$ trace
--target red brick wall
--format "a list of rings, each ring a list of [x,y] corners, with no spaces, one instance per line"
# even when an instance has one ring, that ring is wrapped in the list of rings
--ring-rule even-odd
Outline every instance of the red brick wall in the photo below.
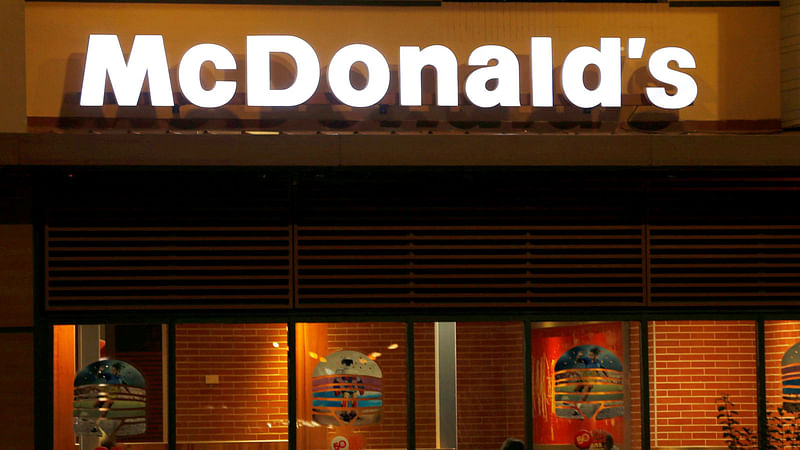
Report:
[[[755,321],[656,321],[649,323],[650,340],[649,347],[651,387],[651,443],[654,448],[681,446],[723,446],[721,426],[717,423],[715,401],[722,393],[731,393],[731,399],[736,405],[743,425],[757,429],[756,386],[756,330]]]
[[[435,392],[435,343],[434,338],[435,334],[434,323],[416,323],[414,331],[415,349],[415,400],[416,444],[418,449],[430,449],[436,447],[436,412],[435,407],[436,403]]]
[[[288,410],[287,333],[285,324],[183,324],[176,327],[176,363],[177,441],[262,440],[288,440]],[[219,375],[219,385],[205,385],[205,375]],[[274,347],[272,342],[278,342],[279,348]]]
[[[782,404],[781,361],[786,351],[800,340],[800,321],[765,321],[765,348],[766,372],[767,412],[775,412]]]
[[[630,382],[629,386],[630,390],[630,414],[631,420],[630,441],[631,443],[630,448],[634,449],[641,448],[641,387],[640,342],[640,327],[638,322],[630,322],[629,329],[629,349],[628,354],[629,362],[626,368]]]
[[[524,384],[523,327],[521,322],[502,323],[498,322],[486,323],[459,322],[456,329],[457,363],[458,444],[459,450],[486,450],[498,448],[507,437],[525,438],[524,418]]]
[[[407,440],[406,429],[407,394],[406,335],[405,323],[368,323],[328,323],[328,354],[341,350],[357,351],[368,355],[374,352],[382,353],[376,360],[383,374],[383,417],[380,424],[360,427],[355,431],[364,436],[367,449],[405,449]],[[396,343],[399,347],[393,350],[387,347]]]
[[[163,357],[160,351],[141,352],[115,352],[113,358],[128,362],[139,370],[146,381],[146,405],[145,409],[146,425],[146,431],[143,435],[127,436],[118,440],[122,442],[164,442],[163,417]]]

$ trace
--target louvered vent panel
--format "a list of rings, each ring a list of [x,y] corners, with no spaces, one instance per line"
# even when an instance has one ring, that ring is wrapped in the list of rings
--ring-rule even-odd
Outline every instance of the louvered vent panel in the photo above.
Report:
[[[735,226],[652,226],[649,231],[650,247],[650,282],[651,302],[729,303],[734,302],[755,302],[760,305],[800,300],[800,226]]]
[[[649,285],[651,305],[714,305],[747,303],[753,307],[800,301],[800,224],[800,211],[796,206],[800,200],[800,181],[795,170],[773,170],[754,173],[738,171],[719,171],[713,172],[683,171],[652,181],[648,217],[649,225],[648,238],[650,278]]]
[[[46,230],[46,299],[48,310],[88,309],[107,310],[112,309],[199,308],[206,307],[229,308],[243,307],[250,308],[289,307],[290,253],[289,227],[62,227],[48,226]]]
[[[643,297],[642,226],[475,226],[389,226],[355,227],[298,226],[297,231],[296,261],[297,301],[300,307],[356,305],[384,306],[441,305],[502,305],[587,303],[641,304]]]
[[[421,169],[330,172],[302,178],[297,186],[296,233],[296,300],[299,307],[402,307],[418,305],[447,307],[588,304],[643,304],[643,237],[640,205],[641,179],[626,172],[606,172],[587,175],[568,171],[490,170],[445,170]]]

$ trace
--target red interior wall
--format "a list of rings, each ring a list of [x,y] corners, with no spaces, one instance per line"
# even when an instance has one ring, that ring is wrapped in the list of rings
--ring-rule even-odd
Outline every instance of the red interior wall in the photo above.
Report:
[[[657,321],[649,323],[650,331],[649,349],[651,386],[651,443],[654,448],[689,446],[693,447],[724,446],[721,427],[717,422],[715,400],[724,393],[730,393],[732,401],[736,404],[741,423],[753,429],[757,429],[756,382],[756,329],[754,321]]]
[[[288,440],[288,404],[287,333],[285,324],[181,324],[176,327],[176,359],[177,441],[261,440]],[[219,375],[219,385],[205,385],[205,375]],[[278,348],[274,347],[273,342],[278,342]]]

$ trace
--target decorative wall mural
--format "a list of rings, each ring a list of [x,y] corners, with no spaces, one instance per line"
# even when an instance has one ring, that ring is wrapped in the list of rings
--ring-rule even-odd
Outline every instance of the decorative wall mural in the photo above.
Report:
[[[112,442],[115,437],[141,434],[146,431],[145,407],[146,403],[146,386],[144,378],[137,369],[125,361],[108,359],[91,363],[78,373],[74,381],[74,400],[73,404],[74,428],[75,433],[102,436],[103,440],[110,439]]]
[[[580,441],[593,443],[595,435],[601,433],[610,436],[616,444],[624,448],[628,439],[626,432],[626,416],[628,412],[625,381],[625,342],[628,333],[621,322],[606,322],[581,324],[556,324],[552,326],[531,329],[531,335],[534,431],[534,445],[575,446],[579,436],[593,436]]]
[[[554,366],[556,416],[560,418],[582,420],[588,418],[600,420],[624,416],[624,406],[623,366],[618,357],[605,348],[591,344],[573,347],[562,355]]]
[[[312,375],[312,402],[313,420],[322,425],[345,426],[358,426],[376,424],[380,422],[383,408],[382,399],[382,373],[380,367],[366,355],[353,351],[339,351],[329,355],[316,365]]]
[[[787,350],[784,355],[781,362],[782,380],[783,408],[790,412],[800,412],[800,341]]]

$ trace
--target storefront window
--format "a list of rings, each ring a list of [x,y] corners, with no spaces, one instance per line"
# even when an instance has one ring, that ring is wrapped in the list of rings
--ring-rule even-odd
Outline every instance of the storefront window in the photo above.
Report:
[[[413,376],[415,449],[495,449],[510,437],[525,441],[527,425],[533,433],[532,449],[589,448],[641,449],[642,420],[649,420],[650,448],[758,448],[756,341],[756,321],[648,321],[647,336],[649,417],[642,412],[641,322],[530,322],[530,355],[524,353],[525,322],[418,322],[413,324],[413,374],[408,363],[408,325],[404,322],[328,322],[295,324],[295,341],[290,343],[288,323],[182,323],[174,326],[176,447],[180,450],[289,450],[290,437],[289,401],[296,401],[296,448],[305,450],[348,449],[407,449],[409,434],[408,376]],[[57,325],[53,327],[53,429],[55,449],[93,450],[104,443],[156,450],[167,450],[168,341],[166,324],[103,324],[99,325]],[[794,427],[800,410],[800,334],[800,321],[765,321],[764,330],[768,431],[763,438],[778,449],[793,445],[800,435]],[[530,356],[532,423],[526,425],[526,357]],[[290,399],[289,346],[295,345],[295,396]]]
[[[256,448],[273,450],[288,449],[288,361],[287,328],[286,323],[268,324],[182,324],[176,325],[175,339],[176,367],[176,415],[178,448],[196,450]]]
[[[463,449],[498,449],[508,437],[525,440],[525,419],[524,381],[523,324],[519,322],[417,322],[414,329],[416,449],[456,448]]]
[[[406,328],[404,323],[335,323],[300,323],[296,325],[297,385],[297,449],[327,449],[331,448],[354,449],[407,449],[407,399]]]
[[[648,324],[649,341],[650,411],[651,447],[655,449],[679,447],[712,447],[757,448],[757,436],[756,325],[754,321],[653,321]],[[737,434],[735,439],[725,434]]]
[[[800,321],[765,321],[765,361],[767,404],[767,412],[769,428],[768,438],[770,446],[777,448],[793,448],[800,444],[800,430],[797,426],[797,420],[800,415]]]
[[[146,444],[150,449],[166,449],[166,419],[165,415],[166,379],[165,326],[160,324],[107,324],[103,325],[61,325],[53,327],[53,369],[54,391],[53,408],[55,449],[69,449],[92,450],[101,445],[109,448],[120,445],[133,447]]]
[[[639,324],[635,322],[537,322],[532,324],[531,334],[534,435],[534,449],[561,448],[568,445],[579,448],[609,448],[628,449],[639,448],[641,440],[640,403]]]

